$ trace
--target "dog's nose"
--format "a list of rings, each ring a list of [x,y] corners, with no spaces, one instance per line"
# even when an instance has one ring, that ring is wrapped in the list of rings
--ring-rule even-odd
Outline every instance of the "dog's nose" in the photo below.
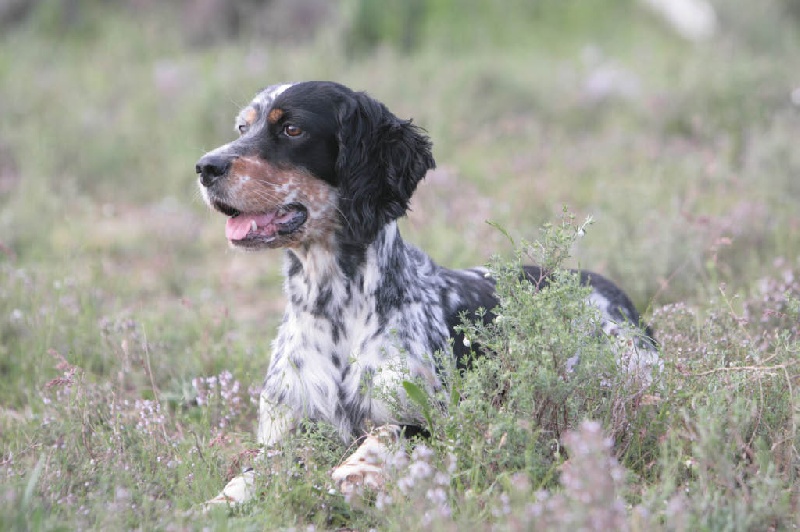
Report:
[[[196,171],[200,176],[201,183],[206,187],[210,186],[221,177],[225,175],[230,167],[232,162],[231,157],[216,155],[206,155],[199,160],[196,165]]]

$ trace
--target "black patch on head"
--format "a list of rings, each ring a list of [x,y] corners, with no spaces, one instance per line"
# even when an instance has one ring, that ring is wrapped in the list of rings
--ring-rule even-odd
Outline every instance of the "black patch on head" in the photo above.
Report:
[[[275,98],[270,109],[266,109],[262,114],[272,116],[275,120],[264,120],[263,126],[252,138],[257,153],[260,158],[279,168],[303,169],[312,175],[332,185],[338,185],[334,166],[338,156],[336,108],[335,103],[336,97],[335,84],[323,82],[307,82],[291,86]],[[293,126],[302,132],[296,136],[290,136],[285,133],[287,126]],[[280,113],[269,114],[276,109],[280,109]]]
[[[260,119],[261,126],[249,137],[240,140],[246,146],[243,151],[254,152],[262,159],[279,168],[301,168],[339,189],[339,210],[341,218],[340,241],[353,245],[368,245],[386,224],[404,215],[418,183],[435,164],[431,151],[431,143],[425,134],[409,120],[400,120],[382,104],[363,93],[357,93],[339,84],[313,81],[294,84],[277,96],[269,108],[261,110],[260,116],[273,116],[272,120]],[[353,272],[363,259],[363,252],[348,248],[338,254],[347,258],[341,268],[346,272]],[[302,130],[301,135],[291,136],[284,134],[288,125]]]
[[[405,214],[410,199],[418,183],[435,163],[431,153],[431,143],[425,134],[409,120],[400,120],[382,104],[363,93],[357,93],[337,83],[316,81],[295,84],[276,97],[270,108],[282,110],[273,114],[275,121],[265,121],[260,131],[251,140],[261,158],[278,167],[304,168],[312,175],[339,188],[339,207],[342,217],[340,235],[345,242],[369,244],[383,226]],[[288,125],[300,128],[303,133],[294,138],[283,134]]]

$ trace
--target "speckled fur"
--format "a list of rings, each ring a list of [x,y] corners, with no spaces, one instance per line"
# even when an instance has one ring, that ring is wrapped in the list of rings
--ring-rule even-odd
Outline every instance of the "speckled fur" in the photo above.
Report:
[[[247,248],[284,247],[286,310],[276,339],[261,397],[258,441],[266,446],[274,445],[304,417],[331,423],[347,442],[362,434],[368,424],[417,423],[413,413],[401,419],[385,398],[403,398],[402,380],[416,377],[433,389],[441,385],[442,370],[433,355],[437,353],[462,359],[467,349],[454,330],[462,314],[495,307],[494,283],[483,268],[451,270],[438,266],[422,251],[402,241],[395,220],[404,214],[417,184],[434,164],[427,137],[408,121],[399,120],[380,103],[334,83],[310,82],[301,84],[273,86],[264,90],[236,118],[242,137],[211,152],[198,162],[203,196],[211,206],[231,216],[277,210],[290,203],[300,203],[309,215],[304,225],[272,243],[254,243]],[[603,331],[612,335],[621,323],[639,324],[639,315],[624,293],[604,277],[581,271],[582,281],[594,287],[590,300],[601,311]],[[540,269],[531,265],[524,272],[533,283],[547,282]]]
[[[483,270],[450,271],[437,266],[428,256],[401,239],[394,221],[385,227],[367,249],[363,263],[351,274],[342,271],[330,250],[311,248],[305,254],[289,251],[285,260],[285,288],[288,306],[274,346],[273,355],[264,386],[259,439],[264,444],[274,443],[280,435],[275,430],[274,412],[281,412],[280,404],[288,406],[283,412],[295,420],[305,417],[324,420],[333,424],[345,440],[361,433],[367,420],[375,424],[415,421],[395,419],[383,398],[388,394],[402,394],[401,380],[417,377],[433,388],[441,384],[433,353],[451,352],[450,343],[458,311],[479,303],[474,287],[484,285],[483,293],[491,293],[492,281],[484,278]],[[287,428],[292,424],[282,421],[276,424]]]

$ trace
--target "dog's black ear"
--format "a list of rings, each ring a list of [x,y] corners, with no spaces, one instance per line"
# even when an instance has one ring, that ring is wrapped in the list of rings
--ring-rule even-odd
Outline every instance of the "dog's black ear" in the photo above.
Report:
[[[354,93],[352,97],[344,99],[339,110],[339,150],[336,166],[336,170],[340,191],[339,206],[344,217],[342,229],[346,237],[354,242],[367,244],[372,241],[383,226],[405,214],[411,197],[418,183],[435,164],[431,151],[431,144],[427,136],[409,120],[398,119],[381,103],[362,93]]]

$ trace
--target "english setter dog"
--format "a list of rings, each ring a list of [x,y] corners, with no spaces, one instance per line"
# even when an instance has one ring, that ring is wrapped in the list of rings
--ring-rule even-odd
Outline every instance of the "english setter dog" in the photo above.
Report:
[[[380,461],[364,459],[368,455],[380,457],[384,444],[398,436],[400,424],[414,425],[414,420],[398,419],[385,400],[387,392],[403,395],[402,381],[417,378],[435,388],[442,384],[433,353],[445,353],[462,362],[469,350],[455,330],[462,314],[473,316],[478,308],[495,308],[494,282],[485,269],[450,270],[437,265],[429,256],[401,239],[396,220],[405,214],[416,185],[435,164],[429,139],[409,120],[398,119],[381,102],[336,83],[315,81],[271,86],[260,92],[235,120],[240,137],[204,155],[195,165],[205,203],[227,217],[225,233],[232,247],[245,250],[284,248],[286,310],[275,343],[260,398],[258,442],[266,448],[274,447],[305,418],[331,423],[345,441],[353,441],[364,434],[367,426],[377,426],[356,453],[334,471],[333,477],[344,492],[360,484],[379,487],[382,481]],[[623,324],[639,325],[640,317],[629,298],[611,282],[597,274],[580,271],[581,280],[592,287],[591,301],[599,308],[606,333]],[[233,479],[211,503],[240,503],[254,495],[252,469]],[[546,277],[539,267],[526,267],[525,272],[534,283]]]

